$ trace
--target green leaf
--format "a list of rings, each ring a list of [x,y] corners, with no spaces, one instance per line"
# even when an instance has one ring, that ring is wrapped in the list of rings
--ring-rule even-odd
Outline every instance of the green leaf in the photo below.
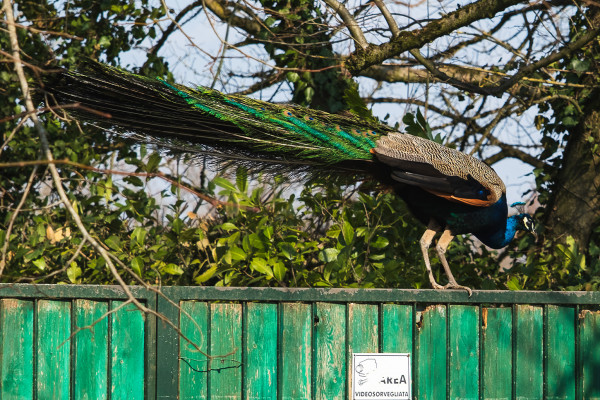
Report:
[[[342,234],[346,245],[348,245],[353,241],[354,237],[354,230],[352,226],[348,221],[344,220],[343,224],[342,225]]]
[[[172,275],[180,275],[184,272],[182,268],[176,264],[170,263],[165,265],[160,269],[164,272],[164,273]]]
[[[326,263],[332,262],[336,260],[340,252],[340,251],[334,248],[327,248],[319,252],[319,260]]]
[[[246,193],[247,189],[248,177],[248,173],[247,168],[243,167],[238,167],[236,173],[236,185],[240,192]]]
[[[271,240],[273,236],[273,226],[269,225],[270,226],[267,226],[262,230],[263,234],[267,239]]]
[[[571,68],[575,70],[578,74],[580,74],[589,70],[590,66],[590,61],[588,60],[573,59],[571,62]]]
[[[154,152],[155,153],[151,154],[146,165],[146,172],[155,172],[158,170],[158,166],[161,160],[161,156],[158,153]]]
[[[71,283],[80,283],[81,280],[79,279],[82,274],[82,270],[81,269],[77,264],[76,262],[71,262],[70,266],[67,269],[67,275]]]
[[[171,227],[175,233],[179,234],[180,233],[181,233],[184,227],[184,225],[183,221],[179,218],[175,218],[171,223]]]
[[[278,246],[280,250],[282,255],[289,260],[293,260],[295,258],[296,254],[296,248],[292,245],[291,244],[286,242],[283,242],[278,244]]]
[[[517,277],[512,277],[507,283],[507,288],[510,290],[521,290],[523,289]]]
[[[232,260],[241,261],[246,259],[247,255],[243,250],[236,246],[234,246],[229,249],[229,252],[231,255]]]
[[[388,246],[389,245],[389,241],[386,237],[382,236],[378,236],[374,242],[373,240],[370,244],[370,247],[377,249],[382,249]]]
[[[287,272],[287,269],[282,262],[276,262],[273,268],[274,275],[277,280],[280,281],[284,281],[286,272]]]
[[[46,263],[43,257],[41,257],[39,258],[32,261],[32,262],[40,271],[44,271],[47,268]]]
[[[310,103],[313,97],[315,92],[313,88],[311,87],[307,87],[304,91],[304,95],[307,102]]]
[[[145,238],[147,234],[147,229],[140,227],[136,227],[133,231],[131,235],[131,243],[134,244],[142,246],[144,244]]]
[[[340,235],[341,231],[340,227],[337,225],[333,225],[326,233],[326,235],[331,238],[336,238]]]
[[[229,222],[226,222],[221,225],[220,224],[220,228],[227,232],[234,230],[239,230],[239,228],[235,225],[234,224]]]
[[[216,177],[211,181],[214,183],[218,186],[232,191],[237,193],[237,189],[236,186],[226,179],[221,177]]]
[[[273,277],[274,275],[272,270],[270,266],[268,266],[267,262],[264,258],[254,257],[250,265],[251,269],[258,272],[268,276]]]
[[[137,257],[133,258],[130,264],[131,269],[139,276],[142,277],[142,271],[144,267],[144,263],[142,258],[139,256],[135,256]]]
[[[289,82],[294,83],[298,81],[300,77],[298,73],[296,72],[287,72],[286,77]]]
[[[207,281],[214,276],[217,271],[217,266],[218,265],[214,264],[209,269],[194,279],[197,284],[199,284],[203,283]]]
[[[122,249],[120,238],[114,235],[112,235],[106,239],[104,243],[110,248],[113,250],[117,251],[121,251]]]
[[[254,233],[248,236],[249,245],[253,248],[256,249],[260,250],[264,250],[265,246],[263,242],[260,238],[258,234]]]

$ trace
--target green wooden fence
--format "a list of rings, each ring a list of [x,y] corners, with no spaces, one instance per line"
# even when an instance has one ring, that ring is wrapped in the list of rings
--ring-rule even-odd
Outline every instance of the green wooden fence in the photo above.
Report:
[[[150,315],[143,315],[130,304],[125,304],[123,291],[115,287],[51,285],[0,285],[0,399],[155,399],[351,399],[351,353],[384,352],[411,353],[413,398],[423,399],[600,399],[600,292],[513,292],[477,291],[469,298],[466,293],[423,290],[372,290],[164,287],[161,292],[181,309],[154,293],[135,287],[134,294],[147,307],[166,315],[195,347],[167,324]]]

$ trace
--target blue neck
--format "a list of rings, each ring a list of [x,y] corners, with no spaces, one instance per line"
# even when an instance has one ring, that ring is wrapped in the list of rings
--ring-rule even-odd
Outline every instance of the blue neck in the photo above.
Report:
[[[515,215],[514,216],[508,217],[506,221],[506,225],[503,229],[499,229],[493,232],[488,235],[478,235],[478,238],[485,244],[490,247],[497,249],[502,248],[509,244],[514,237],[516,233],[516,231],[520,229],[522,215]]]

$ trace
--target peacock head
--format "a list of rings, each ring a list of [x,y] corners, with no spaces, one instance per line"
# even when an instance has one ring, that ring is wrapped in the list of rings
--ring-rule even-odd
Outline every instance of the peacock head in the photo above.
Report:
[[[535,229],[535,224],[533,218],[529,214],[524,212],[525,203],[522,202],[512,203],[511,207],[515,207],[520,213],[514,217],[516,221],[516,229],[526,231],[532,234],[537,238],[537,235]]]

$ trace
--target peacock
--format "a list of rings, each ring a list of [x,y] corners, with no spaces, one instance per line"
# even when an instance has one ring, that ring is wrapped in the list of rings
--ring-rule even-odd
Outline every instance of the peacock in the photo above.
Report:
[[[239,95],[229,95],[204,87],[191,88],[160,79],[141,76],[98,63],[88,62],[76,70],[63,70],[46,76],[43,89],[48,105],[80,104],[73,110],[78,117],[134,134],[139,138],[150,138],[169,147],[191,152],[201,152],[229,162],[269,166],[283,166],[297,172],[323,171],[354,176],[369,176],[401,197],[415,217],[426,226],[420,245],[429,280],[433,289],[464,289],[471,293],[470,289],[457,283],[444,254],[455,235],[471,233],[487,246],[498,249],[507,245],[519,230],[535,233],[533,218],[524,212],[509,217],[505,185],[493,169],[480,160],[427,139],[399,132],[386,125],[349,114],[332,114],[295,105],[274,104]],[[428,252],[436,234],[441,232],[436,249],[449,283],[441,286],[435,281]]]

